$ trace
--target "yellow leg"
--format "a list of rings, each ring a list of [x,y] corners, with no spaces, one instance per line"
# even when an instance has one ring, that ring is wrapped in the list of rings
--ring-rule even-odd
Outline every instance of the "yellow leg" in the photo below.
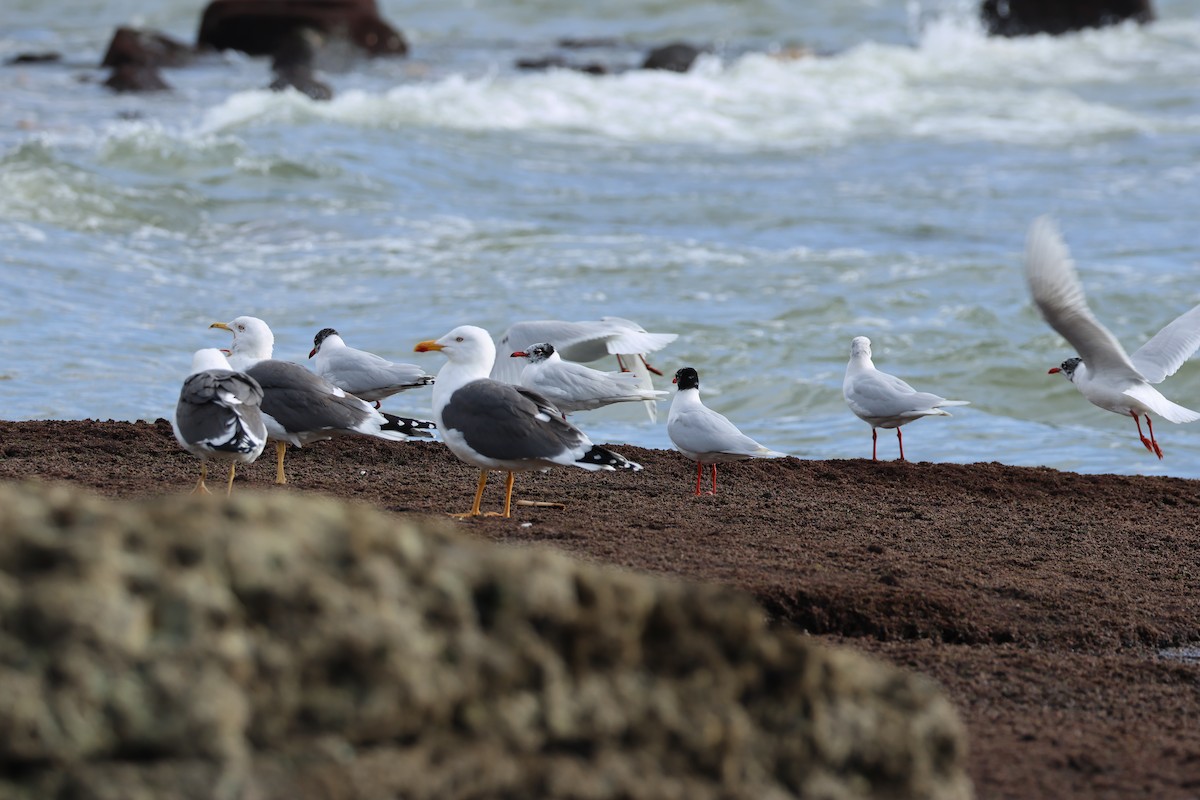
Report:
[[[277,471],[276,484],[286,484],[287,482],[284,470],[284,459],[287,446],[286,442],[276,442],[277,462]]]
[[[227,486],[227,496],[230,496],[232,491],[232,486],[234,481],[234,477],[236,466],[236,462],[231,462]]]
[[[207,462],[202,460],[200,477],[191,494],[212,494],[205,484],[207,469]]]
[[[483,494],[488,477],[488,470],[481,470],[477,488],[472,508],[468,513],[453,513],[449,515],[458,518],[465,518],[480,515],[480,507]]]
[[[507,472],[506,485],[506,490],[503,517],[510,518],[511,504],[511,500],[515,478],[515,473],[511,472]]]

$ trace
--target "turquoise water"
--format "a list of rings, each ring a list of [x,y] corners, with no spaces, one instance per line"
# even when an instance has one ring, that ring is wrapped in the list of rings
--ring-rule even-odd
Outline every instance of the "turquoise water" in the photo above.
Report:
[[[1091,406],[1048,368],[1073,354],[1031,309],[1020,266],[1026,226],[1040,213],[1058,216],[1096,312],[1131,350],[1200,298],[1200,0],[1157,3],[1160,22],[1058,38],[988,41],[957,4],[824,1],[809,3],[612,2],[582,11],[567,2],[381,3],[385,15],[409,34],[414,57],[324,71],[339,95],[329,104],[260,90],[270,81],[266,62],[228,54],[165,75],[177,90],[164,96],[116,97],[99,86],[98,63],[114,26],[131,22],[193,39],[201,4],[14,1],[0,21],[0,59],[25,50],[56,49],[68,54],[62,66],[4,67],[0,103],[0,415],[8,419],[169,417],[193,350],[227,341],[207,324],[251,313],[272,324],[280,357],[303,360],[319,327],[337,326],[350,344],[437,368],[439,357],[411,354],[412,344],[468,322],[498,333],[520,319],[626,317],[681,337],[654,359],[667,372],[686,364],[699,369],[705,399],[766,445],[807,458],[868,456],[870,430],[845,408],[839,387],[852,336],[872,337],[877,365],[930,392],[973,401],[950,419],[922,420],[904,429],[909,459],[1045,465],[1082,471],[1200,476],[1200,426],[1156,426],[1166,457],[1161,463],[1141,449],[1130,421]],[[517,72],[514,58],[548,54],[558,36],[617,36],[602,58],[631,64],[646,46],[678,38],[716,45],[690,74]],[[666,431],[633,406],[578,415],[577,422],[599,440],[667,447]],[[1161,387],[1177,403],[1200,408],[1200,365],[1191,362]],[[427,412],[428,394],[408,394],[391,409]],[[809,45],[820,57],[783,59],[772,54],[792,45]],[[894,458],[894,436],[886,433],[880,452]]]

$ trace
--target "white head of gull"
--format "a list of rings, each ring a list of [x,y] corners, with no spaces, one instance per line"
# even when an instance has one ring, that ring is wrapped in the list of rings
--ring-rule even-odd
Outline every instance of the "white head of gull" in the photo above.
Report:
[[[244,372],[258,382],[263,392],[261,407],[269,439],[276,442],[277,464],[276,483],[287,483],[283,465],[287,444],[301,447],[311,442],[351,434],[361,434],[394,441],[405,441],[416,436],[431,437],[433,424],[427,421],[407,419],[379,412],[368,402],[348,393],[298,364],[271,358],[274,337],[266,323],[259,318],[242,316],[228,323],[213,323],[210,327],[233,332],[232,363],[247,363]]]
[[[589,470],[641,470],[640,465],[592,443],[582,431],[562,419],[560,411],[536,392],[488,378],[497,351],[488,332],[476,326],[460,326],[438,339],[420,342],[414,348],[416,352],[441,351],[448,360],[438,373],[433,392],[433,412],[444,441],[455,456],[481,470],[472,509],[458,517],[478,516],[489,469],[507,471],[504,517],[510,517],[514,472],[572,465]]]
[[[919,392],[899,378],[876,369],[872,360],[871,342],[866,336],[858,336],[851,341],[851,356],[847,366],[843,384],[844,399],[854,414],[872,426],[872,459],[877,460],[877,428],[896,428],[901,461],[905,460],[900,426],[927,416],[952,416],[941,407],[967,405],[969,401],[948,400],[932,393]]]
[[[679,388],[672,400],[667,423],[668,435],[675,447],[687,458],[697,463],[695,494],[700,496],[704,464],[711,466],[711,487],[707,494],[716,495],[716,464],[758,458],[781,458],[788,454],[768,449],[744,434],[723,415],[705,406],[700,398],[698,373],[694,368],[684,367],[677,371],[673,381]]]
[[[201,459],[201,474],[193,492],[210,493],[205,482],[208,460],[228,461],[230,465],[226,495],[231,493],[236,465],[251,463],[259,457],[267,440],[266,426],[260,409],[263,392],[257,381],[245,374],[231,370],[228,361],[219,350],[209,348],[196,351],[193,357],[190,374],[183,383],[172,423],[175,438],[184,449]]]

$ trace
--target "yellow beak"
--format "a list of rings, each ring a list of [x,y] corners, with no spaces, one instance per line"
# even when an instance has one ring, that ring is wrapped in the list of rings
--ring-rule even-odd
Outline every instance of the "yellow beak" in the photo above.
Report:
[[[232,332],[232,330],[227,323],[220,322],[215,322],[210,325],[210,329],[214,328],[221,329]]]
[[[419,352],[440,351],[444,349],[444,346],[433,340],[427,340],[418,343],[414,348],[414,352]]]

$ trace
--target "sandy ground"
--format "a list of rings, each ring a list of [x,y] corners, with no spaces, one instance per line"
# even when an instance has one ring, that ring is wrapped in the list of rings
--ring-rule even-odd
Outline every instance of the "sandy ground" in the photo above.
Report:
[[[958,706],[970,730],[971,774],[980,798],[1200,798],[1200,662],[1163,654],[1170,648],[1200,647],[1200,482],[1179,479],[1081,475],[995,464],[953,465],[896,462],[783,460],[739,463],[720,470],[718,496],[693,497],[694,466],[676,453],[616,446],[646,468],[640,473],[592,473],[569,469],[518,475],[516,498],[565,503],[566,509],[517,507],[511,520],[488,518],[461,523],[469,535],[514,545],[543,544],[591,561],[740,587],[756,596],[773,619],[825,641],[863,651],[938,679]],[[168,422],[148,423],[77,421],[0,422],[0,481],[33,477],[72,482],[111,497],[135,497],[191,490],[199,463],[175,445]],[[235,490],[314,491],[367,502],[397,514],[436,515],[468,509],[478,474],[436,443],[397,444],[350,437],[289,452],[289,486],[275,488],[271,453],[239,474]],[[499,510],[503,481],[497,472],[485,498],[485,510]]]

